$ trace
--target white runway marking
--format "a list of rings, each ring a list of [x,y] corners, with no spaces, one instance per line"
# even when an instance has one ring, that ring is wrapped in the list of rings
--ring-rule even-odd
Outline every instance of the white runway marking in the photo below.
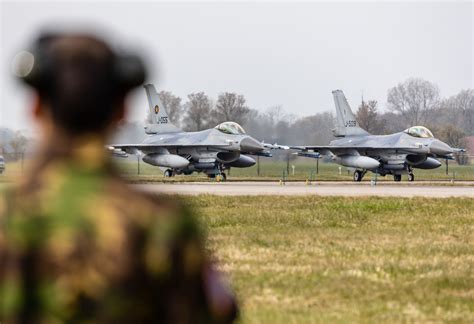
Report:
[[[192,183],[170,183],[138,184],[133,186],[142,190],[172,194],[193,195],[205,194],[226,195],[308,195],[331,196],[380,196],[413,197],[474,197],[474,187],[470,186],[442,185],[419,185],[413,184],[405,185],[403,184],[391,185],[380,183],[372,187],[370,183],[347,184],[333,183],[326,183],[322,184],[314,183],[310,185],[303,183],[288,183],[281,185],[277,182],[225,182],[221,183],[203,182],[196,182]]]

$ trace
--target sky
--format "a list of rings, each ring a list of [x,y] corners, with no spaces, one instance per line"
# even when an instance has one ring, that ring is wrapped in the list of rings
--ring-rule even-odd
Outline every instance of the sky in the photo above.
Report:
[[[203,91],[213,98],[226,91],[244,94],[249,107],[262,111],[272,106],[280,105],[289,113],[299,116],[306,116],[325,111],[334,111],[331,90],[343,89],[352,107],[356,108],[362,98],[377,100],[382,111],[386,106],[387,90],[410,77],[420,77],[438,85],[444,98],[467,88],[474,88],[474,69],[473,2],[412,2],[257,2],[169,2],[40,2],[2,1],[0,7],[0,126],[28,130],[34,127],[28,111],[32,101],[32,93],[23,87],[11,74],[11,62],[15,54],[28,46],[41,29],[48,28],[81,28],[98,32],[115,45],[140,52],[146,59],[150,73],[147,81],[155,84],[158,89],[171,91],[185,100],[188,93]],[[144,89],[137,89],[130,95],[128,120],[144,121],[147,108]]]

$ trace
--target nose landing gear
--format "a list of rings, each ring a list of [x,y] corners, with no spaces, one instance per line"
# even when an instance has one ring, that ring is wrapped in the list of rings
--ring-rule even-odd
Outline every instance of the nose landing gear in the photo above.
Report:
[[[367,171],[355,170],[353,176],[353,180],[356,182],[361,182],[366,172]]]
[[[217,182],[224,181],[226,181],[226,175],[223,171],[223,173],[216,175],[215,179],[216,179]]]
[[[207,173],[209,179],[215,179],[216,182],[226,181],[227,178],[225,173],[224,170],[225,170],[224,166],[220,165],[216,165],[216,168],[211,171],[212,170],[208,170],[211,172]]]
[[[164,171],[164,177],[173,177],[175,176],[175,172],[171,169],[168,169]]]

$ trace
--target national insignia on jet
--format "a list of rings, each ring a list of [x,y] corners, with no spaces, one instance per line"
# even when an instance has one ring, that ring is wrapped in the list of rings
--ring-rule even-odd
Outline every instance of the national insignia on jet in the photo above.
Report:
[[[159,112],[159,106],[157,105],[156,104],[154,108],[155,114],[158,114]]]

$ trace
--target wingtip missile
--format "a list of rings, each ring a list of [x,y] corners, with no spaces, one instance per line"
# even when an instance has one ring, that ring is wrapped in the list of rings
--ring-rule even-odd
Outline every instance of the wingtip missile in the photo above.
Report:
[[[316,152],[297,152],[292,154],[296,154],[298,156],[312,158],[318,159],[321,158],[321,154]]]

